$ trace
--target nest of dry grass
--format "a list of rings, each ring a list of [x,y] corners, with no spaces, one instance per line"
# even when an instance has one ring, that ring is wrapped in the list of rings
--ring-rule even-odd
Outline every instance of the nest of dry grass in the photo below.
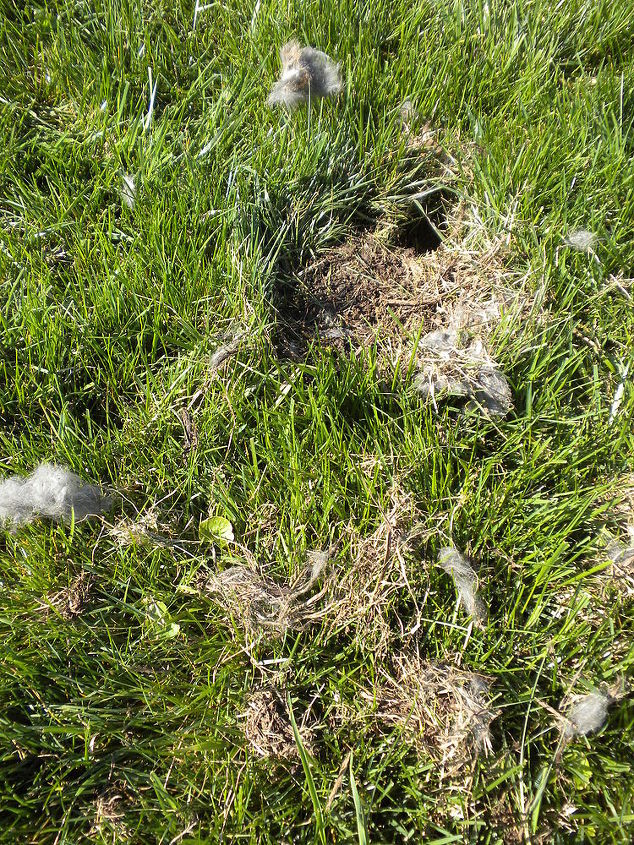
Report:
[[[195,590],[211,595],[248,635],[282,636],[288,631],[303,631],[316,625],[323,625],[325,638],[343,631],[353,631],[360,647],[372,649],[375,653],[386,654],[393,636],[392,626],[395,616],[391,611],[395,599],[406,589],[416,607],[416,599],[410,586],[406,553],[409,545],[410,529],[416,513],[412,498],[398,488],[393,491],[391,507],[371,535],[362,537],[350,526],[349,533],[350,562],[344,567],[336,568],[329,566],[331,550],[309,553],[306,564],[293,581],[281,582],[272,578],[245,548],[240,546],[244,562],[216,572],[206,568],[200,570],[193,585]],[[397,619],[401,634],[405,634],[405,623]]]
[[[326,251],[298,273],[294,292],[282,302],[281,312],[294,345],[302,350],[315,339],[342,352],[352,352],[377,343],[380,354],[407,366],[412,354],[411,340],[434,329],[449,327],[468,331],[479,336],[490,333],[505,312],[523,312],[529,305],[525,281],[508,269],[508,248],[501,238],[472,248],[460,237],[465,225],[461,216],[452,225],[444,242],[434,251],[420,253],[411,247],[398,243],[399,225],[395,222],[383,221],[375,232],[354,235],[338,246]]]
[[[327,591],[327,586],[313,594],[313,588],[327,565],[329,554],[324,552],[314,552],[308,556],[307,564],[294,581],[289,583],[279,583],[261,571],[254,560],[250,558],[250,565],[238,564],[216,573],[206,570],[199,573],[197,584],[199,590],[213,595],[231,615],[236,620],[251,634],[265,631],[280,636],[289,631],[300,631],[322,620],[328,609],[319,603]]]
[[[499,713],[492,708],[490,691],[491,681],[486,676],[465,671],[449,664],[422,661],[418,654],[402,652],[393,657],[390,671],[383,671],[375,690],[361,690],[360,697],[376,708],[373,717],[379,725],[399,728],[410,738],[421,753],[430,754],[446,774],[454,772],[473,761],[474,757],[481,753],[488,754],[491,750],[490,725]]]
[[[68,586],[56,592],[50,594],[39,604],[44,617],[48,617],[51,612],[58,613],[64,620],[70,620],[80,616],[88,603],[95,584],[95,577],[86,571],[82,571],[72,579]]]
[[[248,700],[244,726],[244,733],[248,745],[258,757],[274,760],[299,760],[299,754],[286,703],[282,699],[278,691],[272,688],[256,690]],[[312,731],[304,722],[297,727],[305,749],[312,754]]]

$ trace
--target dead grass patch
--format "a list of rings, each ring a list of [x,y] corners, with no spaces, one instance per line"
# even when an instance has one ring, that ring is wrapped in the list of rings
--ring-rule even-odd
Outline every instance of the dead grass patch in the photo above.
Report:
[[[360,697],[375,708],[374,717],[380,725],[398,728],[411,738],[418,750],[432,756],[440,767],[442,775],[449,776],[471,762],[480,753],[488,754],[491,750],[490,725],[499,713],[491,707],[490,679],[483,675],[464,671],[452,665],[423,661],[418,654],[401,652],[393,657],[390,672],[383,670],[375,690],[361,690]]]
[[[385,342],[397,340],[417,321],[430,319],[440,299],[440,291],[433,286],[425,284],[424,271],[411,248],[388,247],[371,234],[353,237],[324,254],[306,267],[297,277],[297,288],[288,312],[292,329],[299,339],[307,342],[316,339],[342,352],[349,352],[370,345],[380,337]]]
[[[51,612],[58,613],[64,620],[71,620],[81,615],[90,598],[95,582],[94,576],[86,571],[82,571],[72,579],[68,586],[54,593],[48,595],[45,600],[40,603],[42,614],[47,618]]]
[[[97,835],[104,838],[104,841],[120,842],[127,841],[131,834],[130,830],[124,822],[126,808],[129,804],[129,796],[124,785],[120,784],[112,786],[97,797],[94,804],[94,822],[89,832],[89,836]],[[109,839],[105,838],[109,835]]]
[[[329,566],[330,551],[308,553],[306,565],[292,581],[280,582],[272,578],[246,548],[240,547],[243,562],[215,572],[207,568],[200,569],[192,586],[199,592],[211,595],[248,634],[282,636],[288,631],[301,631],[322,623],[325,637],[352,630],[360,647],[384,655],[388,653],[393,636],[393,623],[398,624],[400,636],[412,632],[405,629],[414,627],[420,614],[414,592],[410,585],[406,556],[416,512],[412,497],[397,488],[393,491],[391,506],[373,533],[361,537],[351,525],[349,532],[350,559],[346,566],[336,568]],[[404,590],[409,594],[414,611],[414,618],[403,622],[392,610],[396,600],[404,595]]]
[[[398,595],[405,591],[409,594],[416,612],[417,602],[408,577],[406,555],[409,543],[409,531],[414,521],[416,512],[412,497],[399,488],[392,490],[391,506],[371,535],[362,537],[351,529],[350,544],[351,559],[348,568],[329,584],[328,635],[341,630],[353,630],[359,646],[364,649],[369,648],[381,656],[388,653],[393,635],[390,619],[390,609]],[[402,636],[406,634],[407,624],[392,614]]]
[[[258,757],[276,760],[299,760],[299,754],[287,707],[277,690],[270,688],[257,690],[250,697],[245,715],[244,732],[248,745]],[[312,754],[312,731],[302,722],[298,727],[302,742],[308,752]]]

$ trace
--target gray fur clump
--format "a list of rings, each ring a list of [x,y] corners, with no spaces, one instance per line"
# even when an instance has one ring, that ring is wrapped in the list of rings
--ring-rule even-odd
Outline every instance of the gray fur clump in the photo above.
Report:
[[[512,409],[512,395],[506,376],[493,366],[487,365],[481,368],[477,377],[477,384],[474,396],[475,402],[491,416],[496,417],[505,417]]]
[[[466,407],[474,407],[490,417],[504,417],[509,414],[513,406],[511,390],[508,381],[488,353],[480,340],[476,339],[466,345],[464,332],[452,327],[433,331],[422,337],[417,345],[423,366],[414,379],[414,388],[425,398],[461,397],[470,399]]]
[[[72,516],[78,521],[92,515],[97,515],[109,507],[110,501],[109,497],[103,495],[101,489],[96,485],[85,483],[75,474],[63,467],[53,464],[42,463],[38,466],[30,476],[13,476],[0,482],[0,524],[11,524],[15,526],[27,524],[40,517],[58,520],[71,520]]]
[[[579,698],[570,708],[567,714],[568,722],[564,730],[564,739],[570,739],[577,735],[584,736],[598,731],[606,721],[608,710],[613,701],[611,697],[598,692],[593,692]]]
[[[580,229],[572,232],[565,238],[564,243],[567,246],[581,252],[590,252],[594,247],[598,238],[594,233],[584,229]]]
[[[342,89],[342,85],[339,68],[325,53],[308,46],[302,48],[297,41],[293,40],[280,49],[282,69],[280,78],[273,86],[267,101],[270,106],[280,104],[292,108],[313,99],[338,95]]]
[[[467,612],[479,626],[485,625],[487,620],[487,613],[485,605],[477,593],[478,579],[474,570],[468,561],[455,549],[451,547],[444,547],[439,550],[439,564],[443,570],[453,578],[460,601]]]

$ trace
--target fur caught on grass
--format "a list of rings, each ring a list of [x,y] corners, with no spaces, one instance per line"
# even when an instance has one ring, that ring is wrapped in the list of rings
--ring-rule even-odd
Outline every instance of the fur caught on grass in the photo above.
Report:
[[[561,721],[561,736],[563,743],[568,742],[578,736],[587,736],[601,730],[608,716],[608,710],[621,698],[622,690],[619,684],[613,688],[601,691],[595,690],[585,695],[577,695],[561,702],[560,709],[563,713]]]
[[[291,584],[281,584],[264,574],[244,565],[235,565],[217,573],[210,572],[200,573],[198,588],[215,596],[223,607],[250,632],[255,633],[265,630],[279,636],[289,630],[299,631],[323,619],[327,608],[318,605],[326,591],[325,587],[318,592],[308,597],[309,593],[325,569],[328,559],[327,553],[317,552],[308,556],[307,566]]]
[[[253,693],[248,701],[245,715],[244,732],[248,745],[258,757],[274,760],[298,760],[299,754],[286,704],[274,689],[261,689]],[[311,732],[302,722],[298,726],[303,745],[310,753],[311,749]]]
[[[212,373],[218,372],[224,363],[236,355],[239,349],[242,336],[237,336],[230,339],[225,343],[219,346],[210,357],[209,366]]]
[[[401,652],[392,659],[391,673],[383,670],[376,689],[363,691],[360,696],[372,706],[376,702],[375,720],[382,724],[401,728],[413,741],[419,750],[431,754],[446,772],[456,771],[480,753],[489,754],[492,748],[490,726],[499,713],[491,708],[490,681],[485,676],[461,670],[448,664],[422,661],[418,654]]]
[[[609,707],[613,702],[612,697],[598,692],[593,692],[579,697],[572,701],[566,713],[567,721],[562,733],[564,740],[572,739],[575,735],[584,736],[598,731],[606,721]]]
[[[273,85],[267,101],[269,105],[281,104],[293,108],[312,99],[338,95],[342,89],[339,67],[323,52],[308,46],[302,48],[296,40],[292,40],[281,48],[280,53],[282,67],[280,79]]]
[[[577,251],[588,253],[592,251],[597,241],[597,235],[587,230],[580,229],[570,232],[564,240],[564,245],[569,247]]]
[[[611,502],[613,515],[620,525],[621,529],[620,538],[609,532],[604,533],[602,545],[606,545],[603,561],[607,558],[610,565],[603,573],[603,578],[619,591],[631,598],[634,594],[634,475],[625,475],[620,479],[617,497]]]
[[[83,482],[79,477],[66,468],[52,464],[42,463],[29,477],[13,476],[0,482],[0,522],[17,526],[29,523],[40,517],[58,520],[70,521],[73,515],[77,522],[89,516],[95,516],[109,508],[111,501],[108,496],[104,496],[99,486]]]
[[[134,176],[126,173],[122,173],[121,180],[121,198],[123,205],[124,205],[131,210],[134,209],[136,197],[136,186]]]
[[[560,738],[556,758],[558,760],[566,745],[577,737],[590,735],[599,731],[606,722],[609,709],[623,697],[626,687],[622,677],[609,687],[604,684],[601,689],[596,689],[584,694],[566,695],[560,703],[558,711],[547,707],[558,722],[560,733]]]
[[[479,339],[470,340],[467,334],[454,328],[433,331],[421,338],[417,348],[419,369],[414,382],[416,389],[425,398],[438,399],[452,396],[471,399],[469,405],[493,417],[504,417],[512,410],[512,395],[507,379]]]
[[[480,627],[486,626],[487,614],[486,606],[478,594],[478,578],[472,566],[462,554],[452,547],[444,547],[439,550],[439,564],[444,571],[453,578],[460,601],[468,615],[472,617],[476,625]]]
[[[624,543],[614,540],[609,546],[607,550],[608,559],[611,563],[609,573],[612,581],[616,587],[620,589],[629,597],[634,597],[634,527],[630,526],[629,531],[630,536],[628,542]]]

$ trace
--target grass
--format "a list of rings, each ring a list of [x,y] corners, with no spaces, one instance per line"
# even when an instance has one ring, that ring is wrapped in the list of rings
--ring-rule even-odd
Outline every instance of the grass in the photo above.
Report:
[[[634,392],[628,380],[616,419],[609,416],[623,366],[633,367],[634,324],[628,280],[634,273],[634,21],[628,0],[472,2],[462,0],[217,3],[194,13],[195,2],[114,0],[2,3],[0,19],[0,454],[3,475],[28,472],[42,460],[54,460],[115,489],[123,499],[105,520],[63,525],[36,523],[0,540],[0,841],[9,843],[394,842],[630,842],[634,833],[633,708],[627,694],[615,704],[602,731],[558,750],[559,732],[553,714],[565,695],[629,681],[634,663],[632,597],[609,581],[603,531],[622,537],[629,517],[619,502],[632,483]],[[513,390],[514,413],[496,421],[423,402],[411,389],[411,373],[386,373],[376,350],[345,358],[315,344],[300,362],[276,354],[280,290],[303,265],[360,228],[418,213],[410,197],[430,190],[450,218],[463,213],[463,240],[474,253],[501,241],[510,278],[522,279],[535,303],[528,320],[503,320],[490,342]],[[281,583],[297,577],[308,551],[332,547],[334,576],[350,572],[357,550],[381,528],[394,503],[419,540],[402,553],[409,589],[396,580],[374,628],[329,625],[329,619],[281,637],[251,631],[217,599],[191,588],[199,572],[250,560]],[[492,726],[492,755],[471,757],[456,771],[441,767],[432,747],[380,719],[378,692],[396,654],[414,649],[428,661],[448,662],[490,676],[498,716]],[[264,101],[278,70],[278,48],[293,36],[326,51],[341,63],[345,95],[292,113],[268,109]],[[244,740],[244,715],[251,692],[270,684],[289,700],[297,760],[262,760]],[[449,541],[476,560],[490,621],[483,629],[472,628],[436,558]],[[444,177],[408,149],[399,111],[407,96],[415,103],[414,131],[429,120],[452,163]],[[95,577],[90,598],[75,616],[42,608],[84,570]],[[108,526],[150,513],[167,542],[120,544]],[[211,515],[231,520],[237,543],[198,543],[198,522]],[[212,354],[238,332],[240,351],[217,374],[209,367]],[[564,237],[579,228],[598,235],[591,255],[563,247]],[[127,209],[120,195],[123,172],[136,178],[136,203]],[[198,445],[184,449],[183,407],[196,425]],[[311,745],[302,741],[302,717],[311,725]],[[157,93],[149,121],[150,72]]]

